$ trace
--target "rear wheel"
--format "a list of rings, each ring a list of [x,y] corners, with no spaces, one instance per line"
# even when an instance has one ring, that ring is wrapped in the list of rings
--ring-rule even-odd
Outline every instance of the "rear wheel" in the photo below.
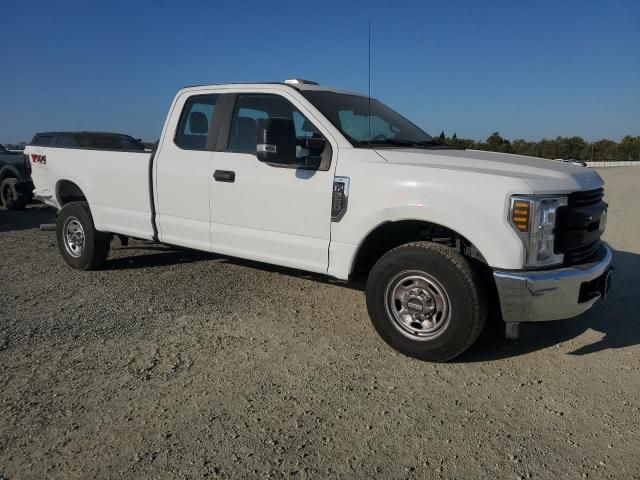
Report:
[[[87,202],[73,202],[64,206],[57,217],[56,232],[59,249],[67,264],[79,270],[89,270],[99,268],[105,261],[108,255],[110,247],[110,235],[96,231]]]
[[[21,193],[17,191],[16,186],[17,181],[16,178],[5,178],[0,184],[0,197],[4,206],[9,210],[19,210],[24,209],[29,201],[29,196]]]
[[[381,257],[372,269],[367,282],[367,306],[372,323],[385,342],[403,354],[428,361],[445,361],[460,355],[476,340],[484,325],[486,317],[486,296],[483,292],[478,277],[469,262],[460,254],[445,246],[429,242],[416,242],[400,246]]]

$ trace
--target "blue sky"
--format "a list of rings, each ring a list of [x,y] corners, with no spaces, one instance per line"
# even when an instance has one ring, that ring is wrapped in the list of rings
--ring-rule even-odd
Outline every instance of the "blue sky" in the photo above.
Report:
[[[323,2],[234,1],[64,1],[0,0],[1,19],[0,56],[0,142],[28,141],[35,132],[45,130],[114,130],[151,140],[158,138],[166,111],[176,90],[185,85],[238,81],[279,81],[294,76],[317,80],[324,84],[367,92],[367,22],[373,23],[373,94],[433,134],[457,132],[460,137],[483,139],[496,129],[505,137],[535,140],[545,137],[579,135],[591,140],[640,134],[640,0],[436,1],[357,1]]]

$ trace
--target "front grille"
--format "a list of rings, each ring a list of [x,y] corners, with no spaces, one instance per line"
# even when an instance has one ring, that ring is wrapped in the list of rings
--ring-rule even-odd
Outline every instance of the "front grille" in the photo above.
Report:
[[[566,249],[564,253],[565,255],[564,259],[565,265],[573,265],[583,263],[587,261],[596,254],[598,250],[601,243],[600,237],[598,239],[590,243],[572,248]]]
[[[587,262],[597,254],[601,243],[599,226],[601,217],[607,206],[603,200],[604,194],[604,189],[600,188],[595,190],[575,192],[568,196],[568,205],[558,210],[558,217],[556,229],[556,251],[564,254],[564,265],[569,266]]]
[[[582,207],[596,205],[601,202],[604,196],[604,189],[602,188],[588,191],[575,192],[569,195],[568,202],[569,207]]]

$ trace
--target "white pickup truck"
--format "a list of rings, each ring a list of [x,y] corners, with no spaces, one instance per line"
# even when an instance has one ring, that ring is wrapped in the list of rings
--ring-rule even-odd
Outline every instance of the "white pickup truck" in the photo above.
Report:
[[[606,296],[611,277],[611,250],[600,240],[606,218],[602,179],[592,170],[555,161],[505,154],[447,148],[380,101],[299,79],[278,83],[208,85],[185,88],[175,95],[155,152],[97,150],[89,148],[29,145],[25,151],[33,165],[34,196],[58,209],[57,238],[62,256],[71,267],[84,270],[98,268],[105,262],[113,235],[143,239],[324,274],[344,281],[366,275],[367,307],[374,327],[387,343],[404,354],[431,361],[444,361],[463,353],[481,333],[491,302],[497,302],[509,337],[518,336],[520,323],[575,317]]]

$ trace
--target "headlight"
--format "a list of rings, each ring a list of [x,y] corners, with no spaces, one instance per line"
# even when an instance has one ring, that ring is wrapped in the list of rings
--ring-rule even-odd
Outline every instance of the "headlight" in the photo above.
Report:
[[[554,252],[556,217],[557,209],[567,205],[567,196],[512,196],[509,219],[522,240],[524,245],[524,267],[541,267],[559,264],[563,262],[563,254]]]

